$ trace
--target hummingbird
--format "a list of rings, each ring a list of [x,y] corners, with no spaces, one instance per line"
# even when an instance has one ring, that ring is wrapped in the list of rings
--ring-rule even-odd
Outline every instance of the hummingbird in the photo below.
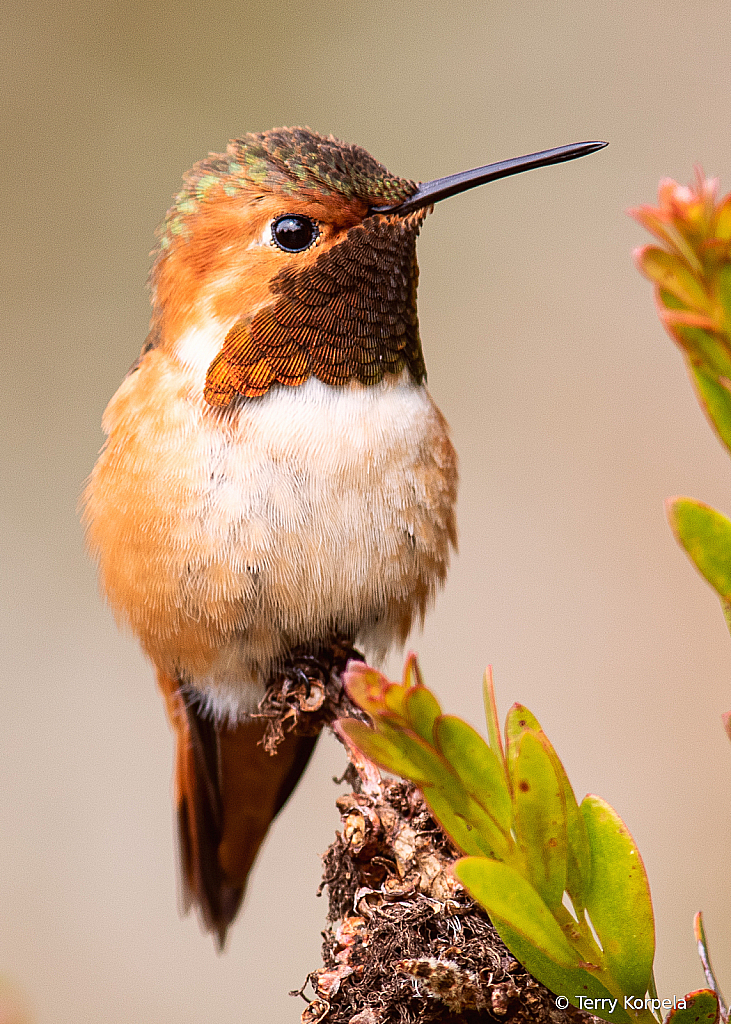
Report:
[[[393,175],[363,149],[297,126],[246,135],[192,167],[161,224],[149,279],[152,311],[149,333],[138,357],[103,414],[106,441],[83,494],[87,546],[98,562],[101,587],[119,621],[134,632],[154,667],[176,741],[175,784],[183,896],[222,947],[266,831],[300,779],[316,739],[288,734],[273,757],[262,748],[263,723],[253,715],[272,675],[296,646],[325,644],[332,635],[345,635],[375,659],[406,638],[443,583],[456,545],[457,460],[446,421],[428,392],[417,313],[416,237],[433,204],[484,182],[589,154],[606,144],[590,142],[553,149],[419,184]]]

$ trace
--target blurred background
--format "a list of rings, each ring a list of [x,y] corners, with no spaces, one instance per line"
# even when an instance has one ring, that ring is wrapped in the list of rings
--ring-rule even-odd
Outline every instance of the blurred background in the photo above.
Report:
[[[638,841],[649,873],[656,910],[659,993],[679,996],[704,984],[692,937],[692,914],[702,907],[720,981],[731,991],[729,873],[731,749],[719,716],[731,706],[731,644],[717,599],[676,546],[664,518],[663,499],[684,492],[731,513],[731,465],[696,404],[680,355],[655,318],[651,288],[632,267],[631,250],[646,240],[625,209],[654,199],[662,175],[690,181],[696,161],[731,189],[728,3],[542,2],[308,2],[49,3],[27,0],[6,10],[2,40],[2,307],[1,442],[0,974],[24,994],[37,1024],[179,1024],[298,1021],[303,1003],[288,996],[318,964],[326,901],[316,898],[322,854],[339,820],[333,804],[345,758],[329,736],[266,843],[224,956],[177,907],[171,781],[172,743],[150,669],[130,637],[119,633],[99,596],[76,513],[78,495],[102,442],[101,413],[143,343],[149,312],[145,283],[154,231],[189,165],[237,134],[300,123],[363,146],[399,175],[425,180],[495,160],[585,139],[609,139],[610,148],[590,158],[498,182],[444,202],[427,221],[420,242],[420,318],[431,391],[450,422],[461,461],[460,554],[422,634],[412,638],[426,677],[447,708],[483,728],[479,680],[487,662],[494,665],[501,715],[518,699],[537,715],[563,759],[578,796],[595,791],[616,806]]]

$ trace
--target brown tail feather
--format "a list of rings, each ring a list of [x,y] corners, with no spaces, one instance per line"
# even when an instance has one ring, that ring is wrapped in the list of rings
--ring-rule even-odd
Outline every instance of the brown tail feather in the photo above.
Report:
[[[306,766],[318,737],[287,735],[274,756],[267,754],[260,743],[266,724],[258,720],[244,722],[231,729],[201,715],[199,708],[186,700],[179,681],[159,671],[157,680],[164,695],[169,718],[176,736],[176,793],[183,893],[186,911],[192,904],[198,908],[205,928],[215,934],[222,949],[228,926],[234,918],[244,894],[248,874],[273,819],[289,797]]]

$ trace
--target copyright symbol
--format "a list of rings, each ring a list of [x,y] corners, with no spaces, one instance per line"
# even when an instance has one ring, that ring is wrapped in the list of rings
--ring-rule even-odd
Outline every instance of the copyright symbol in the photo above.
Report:
[[[556,1007],[560,1009],[566,1009],[569,1005],[569,999],[565,996],[557,996],[555,1002]]]

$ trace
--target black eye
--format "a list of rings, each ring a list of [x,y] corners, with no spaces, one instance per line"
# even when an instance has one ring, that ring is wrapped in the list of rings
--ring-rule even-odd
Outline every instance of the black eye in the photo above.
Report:
[[[316,223],[308,217],[301,215],[284,215],[277,218],[272,224],[272,237],[277,246],[287,252],[302,252],[309,248],[315,241],[320,233]]]

